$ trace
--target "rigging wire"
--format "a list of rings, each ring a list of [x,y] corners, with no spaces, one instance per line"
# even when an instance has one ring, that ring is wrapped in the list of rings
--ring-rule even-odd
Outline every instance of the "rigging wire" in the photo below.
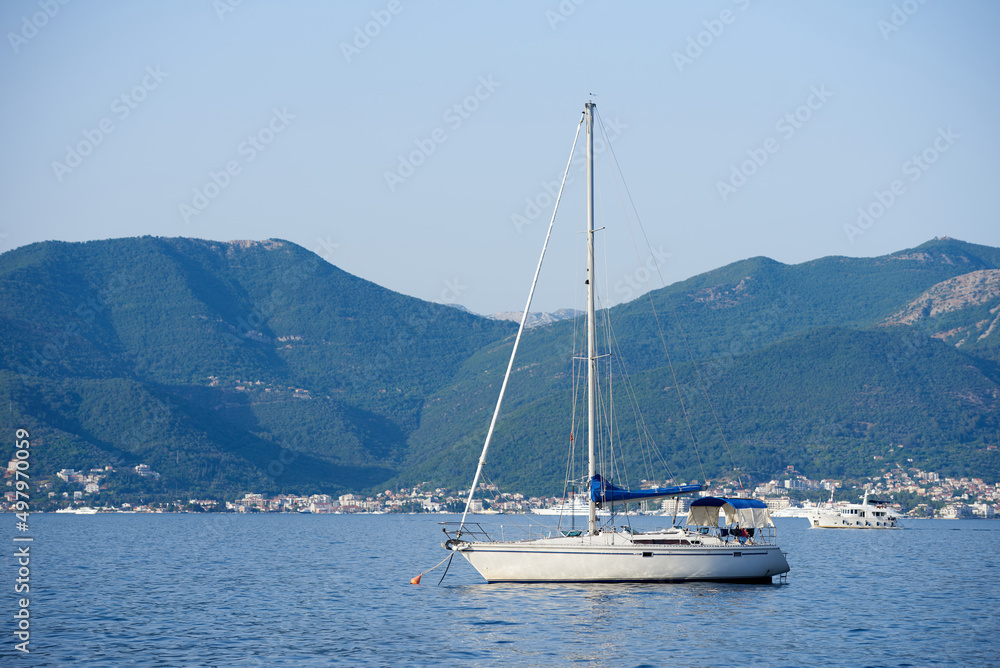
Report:
[[[520,516],[516,514],[508,514],[501,509],[497,514],[502,515],[509,519],[510,523],[526,535],[530,535],[530,525],[526,527],[518,521]],[[499,487],[492,481],[484,470],[482,474],[487,491],[493,492],[493,500],[496,501],[499,497]],[[543,521],[539,521],[538,524],[551,530],[558,529],[559,521],[555,528],[550,525],[546,525]],[[532,519],[536,516],[528,516]]]
[[[643,462],[648,478],[654,477],[654,463],[652,459],[654,453],[657,457],[660,465],[666,472],[668,479],[672,479],[676,477],[671,467],[664,457],[651,434],[643,413],[639,405],[638,398],[630,375],[622,360],[623,356],[617,335],[612,324],[611,329],[612,345],[618,353],[616,357],[626,390],[633,408],[633,413],[636,424],[636,433],[641,442],[649,442],[649,457],[647,461],[647,448],[642,447]]]
[[[642,410],[630,375],[624,361],[624,356],[613,323],[610,323],[610,345],[617,354],[615,358],[618,362],[619,371],[622,376],[636,422],[636,432],[641,444],[649,442],[649,460],[646,459],[647,447],[641,447],[642,456],[648,479],[654,477],[652,456],[655,454],[668,479],[672,479],[676,477],[674,472],[657,445],[651,433]],[[610,309],[608,313],[610,320]]]
[[[658,314],[646,281],[647,295],[657,328],[658,334],[666,356],[688,432],[692,441],[702,474],[706,481],[708,479],[693,430],[688,409],[684,401],[676,373]],[[700,386],[710,406],[725,447],[735,470],[735,461],[716,411],[707,393],[699,367],[695,360],[688,341],[669,296],[665,294],[666,299],[682,337],[689,356],[698,375]],[[651,253],[651,247],[630,192],[624,180],[624,176],[605,130],[601,116],[597,114],[599,127],[604,135],[609,154],[609,159],[614,161],[612,172],[621,199],[621,187],[624,186],[644,240]],[[637,260],[641,265],[641,259],[630,223],[629,227]],[[661,282],[665,284],[658,264],[656,270]],[[618,174],[622,175],[622,183],[619,185]],[[740,483],[742,489],[742,479]]]
[[[532,300],[556,216],[579,136],[585,117],[582,117],[578,124],[570,154],[555,203],[542,250],[529,293],[504,377],[480,458],[458,532],[459,537],[470,508],[478,481],[486,461],[486,457],[498,417],[517,351],[529,313]]]
[[[571,397],[570,443],[562,498],[564,503],[568,500],[568,490],[570,482],[575,480],[576,443],[575,434],[580,433],[577,429],[577,403],[579,395],[579,383],[583,379],[577,375],[577,344],[579,340],[579,317],[573,317],[573,335],[571,340],[570,361],[571,371],[570,375],[571,389]],[[575,290],[573,305],[579,304],[580,280],[574,281]],[[577,252],[580,248],[580,236],[577,234]],[[571,514],[572,521],[575,525],[575,514]]]
[[[630,383],[620,349],[614,345],[614,329],[612,323],[610,306],[604,303],[599,291],[596,296],[599,302],[599,327],[603,334],[606,351],[604,355],[598,357],[598,368],[603,356],[606,371],[598,374],[598,383],[601,378],[607,378],[606,404],[602,399],[600,403],[603,417],[601,424],[606,433],[600,442],[606,445],[608,452],[604,462],[610,460],[610,464],[605,463],[604,470],[611,472],[606,476],[609,481],[619,478],[626,481],[630,480],[628,464],[615,408],[615,361],[626,383]],[[610,274],[607,253],[608,244],[603,244],[604,264],[603,278],[605,283],[603,294],[610,295]],[[608,218],[604,214],[605,206],[603,189],[599,187],[597,191],[603,219]],[[626,395],[629,399],[634,413],[641,411],[634,396],[629,393],[626,384]],[[639,443],[640,452],[647,473],[651,470],[645,464],[647,455],[640,438]],[[619,513],[629,518],[628,503],[622,503]],[[616,504],[611,503],[611,517],[614,518]],[[605,142],[609,141],[605,131]]]
[[[615,416],[615,362],[622,374],[624,390],[633,410],[636,434],[647,479],[655,479],[652,469],[654,453],[666,472],[668,480],[675,477],[651,435],[637,400],[634,387],[623,362],[624,358],[612,323],[610,310],[605,303],[600,305],[600,329],[603,334],[607,354],[598,356],[597,392],[599,397],[597,403],[600,416],[596,438],[599,445],[598,455],[600,468],[609,481],[617,478],[616,471],[620,471],[624,479],[628,480],[628,463],[622,444],[621,428]],[[604,294],[610,294],[610,285],[607,256],[607,243],[604,247]],[[598,189],[599,206],[603,218],[604,206],[603,190]],[[577,396],[574,391],[573,406],[575,412]],[[623,198],[619,187],[619,202]],[[623,504],[627,515],[628,504]],[[610,144],[604,131],[606,143]],[[613,174],[615,169],[609,162]]]
[[[603,357],[608,371],[598,374],[597,393],[597,404],[599,408],[599,423],[602,447],[599,453],[601,460],[601,468],[607,481],[611,482],[617,479],[629,480],[629,472],[614,408],[614,393],[612,385],[612,354],[610,353],[598,357],[599,365]],[[612,501],[609,505],[609,523],[613,524],[616,516],[621,515],[630,523],[630,515],[628,502],[616,504]],[[610,310],[602,301],[600,310],[601,318],[601,327],[607,341],[610,324]],[[601,377],[608,377],[609,381],[606,385],[600,382]],[[618,448],[615,447],[615,437],[618,433]]]
[[[669,479],[674,477],[672,470],[657,447],[650,434],[634,391],[628,371],[624,362],[624,357],[617,339],[611,317],[611,309],[605,305],[602,305],[603,328],[605,332],[605,339],[609,355],[609,378],[613,383],[613,366],[611,359],[616,361],[626,389],[626,394],[629,399],[637,423],[636,431],[644,468],[648,479],[655,479],[652,469],[652,453],[656,454]],[[605,257],[605,294],[610,294],[610,289],[607,256],[607,243],[603,246]],[[611,387],[611,397],[610,401],[614,401],[614,393]],[[647,454],[646,441],[651,445]],[[640,419],[642,423],[642,429],[638,428]],[[618,442],[622,442],[619,430]],[[621,458],[624,464],[624,451]],[[601,201],[603,207],[603,191]],[[619,429],[615,421],[615,429]]]
[[[610,308],[605,312],[610,329],[609,346],[613,344],[618,353],[618,365],[628,388],[632,390],[630,400],[632,404],[634,413],[638,415],[643,425],[643,430],[636,430],[640,440],[640,450],[642,454],[644,466],[647,460],[647,454],[641,438],[644,432],[646,436],[646,441],[650,444],[647,470],[647,478],[656,478],[651,469],[652,465],[652,456],[654,452],[664,469],[668,479],[674,478],[673,472],[660,451],[646,426],[644,417],[634,394],[634,389],[631,385],[631,381],[624,363],[624,357],[618,345],[613,326],[610,321]],[[631,225],[621,192],[621,186],[618,182],[618,173],[620,169],[616,170],[610,158],[614,155],[611,146],[611,141],[598,112],[598,124],[604,136],[604,141],[610,153],[607,155],[609,171],[614,178],[619,200],[631,235]],[[698,442],[694,434],[687,411],[682,399],[682,408],[689,433],[701,465],[700,453],[698,449]],[[667,362],[673,374],[674,372],[672,358],[664,340],[664,350],[667,356]],[[633,235],[632,240],[633,248],[635,248],[635,238]],[[655,306],[652,312],[656,317]],[[605,245],[605,257],[608,251]],[[608,288],[606,294],[610,294],[610,288]],[[701,466],[703,475],[705,466]],[[638,249],[635,253],[638,257]],[[661,340],[663,339],[661,331]]]
[[[606,476],[609,481],[615,479],[616,457],[613,424],[614,419],[613,376],[609,373],[601,373],[602,360],[607,356],[600,353],[600,336],[595,340],[595,374],[597,379],[598,405],[600,412],[598,443],[606,449],[606,455],[610,462],[610,475]],[[607,313],[598,290],[600,280],[594,280],[594,292],[597,302],[595,315],[598,319],[595,329],[595,337],[600,331],[604,336],[603,341],[607,341],[606,331]],[[596,191],[601,220],[607,220],[602,184],[598,180]],[[604,254],[603,278],[606,282],[609,275],[607,257],[607,243],[601,245]],[[601,386],[601,378],[607,378],[606,389]],[[595,231],[605,230],[603,225],[602,227]],[[605,292],[608,290],[605,283]]]

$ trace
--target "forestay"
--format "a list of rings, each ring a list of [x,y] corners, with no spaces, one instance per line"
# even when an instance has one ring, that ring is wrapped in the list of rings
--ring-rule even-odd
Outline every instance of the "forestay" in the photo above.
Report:
[[[713,497],[703,497],[692,502],[688,513],[687,524],[697,526],[720,526],[719,521],[720,508],[724,513],[725,520],[724,525],[737,525],[744,528],[775,527],[765,503],[754,499],[732,499]]]

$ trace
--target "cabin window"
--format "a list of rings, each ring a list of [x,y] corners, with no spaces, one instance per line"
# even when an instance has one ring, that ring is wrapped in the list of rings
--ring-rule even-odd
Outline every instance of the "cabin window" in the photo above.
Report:
[[[642,557],[646,558],[647,557],[652,557],[652,552],[643,552],[642,555]]]

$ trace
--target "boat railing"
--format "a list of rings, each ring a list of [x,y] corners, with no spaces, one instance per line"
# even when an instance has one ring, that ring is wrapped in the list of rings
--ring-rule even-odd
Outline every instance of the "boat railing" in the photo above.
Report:
[[[460,522],[439,522],[442,527],[442,531],[451,538],[482,542],[494,542],[489,532],[478,523]]]
[[[765,526],[756,528],[755,544],[776,545],[776,529],[772,526]]]
[[[776,532],[775,527],[768,526],[744,528],[738,526],[706,527],[702,526],[695,529],[701,534],[714,536],[725,542],[730,542],[753,545],[776,545]]]
[[[528,542],[542,538],[565,537],[578,537],[586,532],[582,529],[570,529],[554,528],[548,525],[537,525],[529,524],[525,526],[516,524],[506,527],[502,524],[491,528],[495,534],[499,531],[499,541],[478,523],[444,522],[439,522],[444,531],[450,538],[476,542]]]

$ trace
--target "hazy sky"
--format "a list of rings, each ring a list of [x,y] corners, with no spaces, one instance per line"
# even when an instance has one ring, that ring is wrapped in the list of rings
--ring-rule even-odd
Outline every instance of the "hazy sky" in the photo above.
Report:
[[[564,168],[581,110],[592,92],[651,247],[623,214],[626,196],[608,172],[608,153],[598,156],[598,222],[611,245],[599,260],[608,303],[638,297],[643,265],[658,266],[668,283],[750,256],[765,255],[790,264],[828,255],[871,256],[912,247],[941,234],[1000,247],[997,176],[1000,156],[1000,3],[941,0],[643,2],[347,2],[238,0],[149,2],[9,0],[1,4],[0,108],[0,251],[42,240],[84,240],[146,235],[231,239],[285,238],[317,252],[347,271],[401,292],[434,301],[454,301],[482,313],[522,308],[551,209],[550,187]],[[582,180],[575,177],[533,311],[578,305]]]

